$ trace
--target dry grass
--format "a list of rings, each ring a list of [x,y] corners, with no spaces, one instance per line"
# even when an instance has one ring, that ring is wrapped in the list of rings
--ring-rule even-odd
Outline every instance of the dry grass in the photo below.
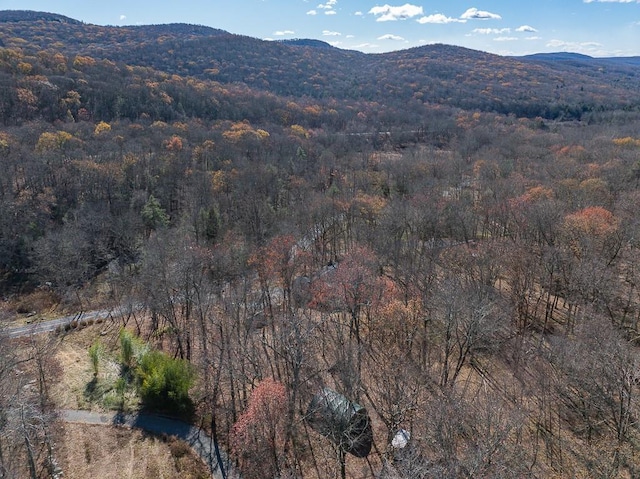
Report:
[[[33,292],[19,297],[9,298],[0,302],[0,327],[11,327],[24,325],[51,316],[58,316],[55,312],[59,302],[57,298],[52,292],[43,290],[37,290]]]
[[[90,362],[88,349],[98,337],[108,351],[116,341],[112,337],[118,333],[113,331],[104,336],[99,335],[106,328],[105,324],[95,324],[59,336],[56,346],[55,357],[63,373],[61,378],[54,384],[51,393],[55,402],[61,409],[85,409],[92,410],[101,409],[99,402],[91,402],[87,396],[87,387],[93,379],[93,373]],[[106,387],[117,379],[118,371],[118,366],[109,360],[110,352],[100,361],[98,383]]]
[[[63,429],[62,438],[62,446],[58,452],[58,458],[66,479],[84,479],[94,477],[104,479],[163,479],[176,478],[193,479],[210,477],[203,463],[187,448],[181,447],[181,442],[171,438],[162,438],[146,434],[140,431],[125,428],[72,424],[66,424]]]
[[[119,427],[76,424],[64,424],[59,439],[60,446],[57,455],[66,479],[82,479],[96,477],[107,479],[124,478],[131,479],[208,478],[207,469],[186,444],[176,439],[151,435],[138,430]],[[87,394],[87,387],[94,379],[88,352],[89,347],[98,337],[106,349],[100,364],[97,384],[106,389],[118,378],[119,366],[113,359],[116,353],[118,327],[109,328],[107,324],[96,324],[59,336],[56,342],[55,356],[63,375],[53,384],[52,395],[59,408],[99,410],[106,409],[104,401],[91,401]]]

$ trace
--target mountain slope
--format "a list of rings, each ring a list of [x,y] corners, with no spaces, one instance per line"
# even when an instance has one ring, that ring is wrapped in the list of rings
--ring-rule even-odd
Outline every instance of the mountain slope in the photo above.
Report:
[[[516,58],[499,56],[447,45],[433,45],[376,55],[319,46],[316,41],[274,42],[236,35],[207,27],[180,24],[125,27],[107,27],[56,20],[33,21],[49,14],[4,12],[13,21],[0,23],[0,39],[6,48],[19,48],[29,56],[53,50],[69,56],[81,55],[128,65],[150,67],[169,74],[213,80],[223,84],[243,83],[252,88],[283,96],[341,100],[370,101],[411,110],[420,109],[425,103],[533,117],[558,118],[580,118],[584,112],[614,108],[634,108],[640,104],[640,71],[634,61],[595,59],[569,54],[550,55]]]

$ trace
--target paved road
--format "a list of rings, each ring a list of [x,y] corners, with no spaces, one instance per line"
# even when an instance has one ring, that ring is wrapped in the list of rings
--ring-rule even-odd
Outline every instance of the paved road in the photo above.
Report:
[[[55,331],[58,327],[63,328],[74,321],[85,321],[102,319],[106,319],[110,317],[121,315],[121,312],[113,310],[98,310],[83,313],[79,313],[51,320],[46,320],[35,322],[22,326],[7,328],[0,332],[0,336],[5,336],[9,338],[15,338]]]
[[[55,319],[38,321],[22,326],[0,329],[0,337],[6,337],[11,339],[55,331],[58,328],[63,328],[67,325],[75,321],[103,320],[112,317],[119,317],[131,312],[143,309],[143,305],[139,303],[122,305],[111,310],[106,309],[79,313]],[[316,224],[300,239],[292,246],[291,255],[296,256],[300,250],[306,250],[328,229],[338,223],[344,221],[346,214],[339,214],[324,221]],[[276,288],[272,293],[272,299],[282,300],[283,293],[281,289]],[[254,306],[256,310],[260,310],[260,306],[257,302]],[[360,135],[359,132],[354,135]],[[371,133],[362,133],[368,135]]]
[[[114,308],[82,312],[71,315],[49,320],[38,320],[26,325],[0,329],[0,335],[11,339],[55,331],[58,328],[62,328],[74,322],[84,322],[102,320],[124,316],[132,312],[142,309],[142,305],[137,303],[132,304],[123,304]]]
[[[101,413],[79,410],[61,410],[61,417],[65,422],[74,423],[102,425],[108,426],[117,425],[141,429],[148,432],[172,435],[188,443],[209,468],[213,478],[218,479],[227,479],[238,477],[232,474],[229,460],[223,452],[217,448],[212,438],[199,428],[178,420],[146,413],[133,414],[113,413]]]

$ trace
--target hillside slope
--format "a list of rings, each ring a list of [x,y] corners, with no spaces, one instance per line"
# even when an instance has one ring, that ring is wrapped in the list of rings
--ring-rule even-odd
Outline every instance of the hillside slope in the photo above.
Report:
[[[6,48],[18,48],[27,55],[36,55],[42,51],[56,51],[69,56],[80,55],[130,65],[149,67],[166,73],[212,80],[225,84],[242,83],[253,88],[284,96],[374,101],[383,104],[413,106],[429,103],[532,117],[557,118],[579,118],[585,112],[616,108],[635,108],[640,102],[640,71],[635,60],[604,60],[570,56],[574,61],[548,61],[550,56],[527,58],[504,57],[447,45],[432,45],[395,52],[375,55],[327,47],[321,48],[313,41],[273,42],[237,35],[207,27],[180,24],[120,27],[89,25],[74,21],[66,21],[33,12],[0,12],[0,39]]]

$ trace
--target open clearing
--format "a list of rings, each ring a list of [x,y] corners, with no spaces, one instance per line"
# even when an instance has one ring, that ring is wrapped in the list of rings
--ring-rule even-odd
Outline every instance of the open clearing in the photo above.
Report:
[[[201,461],[194,456],[189,447],[181,441],[147,434],[141,431],[127,428],[76,424],[64,424],[62,433],[63,443],[57,454],[66,479],[84,479],[94,477],[105,479],[168,479],[173,478],[196,479],[210,477]]]

